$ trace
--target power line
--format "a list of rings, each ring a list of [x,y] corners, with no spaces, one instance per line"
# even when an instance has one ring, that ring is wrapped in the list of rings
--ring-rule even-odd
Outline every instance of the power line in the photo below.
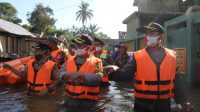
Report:
[[[73,5],[72,5],[65,7],[53,10],[54,12],[59,11],[65,10],[72,7],[77,6],[80,4],[75,4]],[[27,15],[28,11],[27,13],[19,13],[19,12],[16,14],[21,15]]]
[[[59,11],[63,10],[76,6],[80,5],[79,4],[76,4],[69,6],[58,9],[52,10],[55,11]]]

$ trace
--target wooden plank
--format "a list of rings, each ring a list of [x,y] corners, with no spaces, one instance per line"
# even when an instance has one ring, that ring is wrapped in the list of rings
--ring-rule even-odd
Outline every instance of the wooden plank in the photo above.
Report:
[[[0,36],[0,52],[3,53],[5,49],[5,41],[4,43],[5,38],[2,36]]]

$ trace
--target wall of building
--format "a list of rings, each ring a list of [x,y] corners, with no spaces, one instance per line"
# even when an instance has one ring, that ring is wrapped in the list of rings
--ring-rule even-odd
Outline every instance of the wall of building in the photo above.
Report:
[[[128,46],[128,51],[132,51],[133,52],[135,48],[134,40],[133,42],[132,40],[124,43]]]
[[[169,48],[174,49],[181,48],[182,50],[177,51],[178,56],[177,61],[178,67],[184,67],[184,66],[179,66],[180,64],[184,65],[185,62],[185,73],[183,73],[183,79],[184,79],[192,85],[197,83],[198,82],[200,86],[200,56],[198,56],[198,54],[200,51],[200,31],[199,33],[200,25],[200,12],[198,13],[192,13],[189,15],[184,15],[171,20],[165,23],[166,40],[166,44]],[[181,51],[184,51],[184,48],[186,53],[185,54]],[[185,56],[185,61],[184,59]]]
[[[181,8],[180,7],[180,0],[138,0],[138,10],[141,11],[147,11],[162,12],[180,12]]]
[[[24,53],[25,51],[26,46],[25,46],[24,42],[25,44],[25,38],[23,37],[12,36],[14,35],[11,36],[7,35],[0,35],[0,55],[5,56],[9,56],[14,53],[19,54]]]
[[[140,22],[138,17],[133,18],[135,19],[130,20],[127,24],[127,39],[132,39],[137,36],[136,27],[137,29],[140,25],[139,24]]]

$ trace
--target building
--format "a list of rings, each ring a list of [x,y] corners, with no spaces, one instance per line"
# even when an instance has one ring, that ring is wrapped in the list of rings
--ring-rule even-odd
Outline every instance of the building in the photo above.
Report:
[[[22,55],[27,54],[27,55],[29,54],[29,50],[30,46],[26,45],[29,44],[24,41],[28,38],[35,38],[35,36],[20,26],[10,22],[0,19],[0,56],[3,57],[8,57],[12,55],[13,54],[17,54]]]
[[[119,38],[120,39],[126,39],[127,35],[126,37],[126,32],[120,31],[118,32]]]
[[[123,24],[127,24],[127,37],[125,41],[123,42],[129,46],[129,51],[132,51],[137,50],[143,48],[144,48],[144,40],[143,42],[144,35],[142,34],[138,34],[136,30],[138,28],[142,26],[146,25],[150,22],[154,21],[159,23],[163,25],[165,21],[169,20],[183,14],[182,12],[153,12],[147,11],[149,12],[140,11],[138,11],[133,13],[123,21]]]
[[[196,85],[197,84],[200,88],[200,9],[198,12],[194,12],[184,15],[178,17],[170,20],[166,22],[165,23],[164,27],[165,31],[165,37],[166,37],[165,41],[165,45],[170,48],[175,50],[177,53],[177,63],[179,70],[179,72],[183,74],[182,77],[185,81],[192,85]]]
[[[129,46],[129,51],[133,51],[138,50],[144,48],[144,40],[143,42],[144,35],[142,34],[138,34],[136,30],[139,27],[147,25],[148,23],[153,21],[158,23],[164,25],[164,22],[184,14],[184,8],[182,4],[181,6],[182,1],[180,0],[134,0],[133,6],[138,6],[138,11],[134,12],[124,20],[123,19],[123,24],[126,24],[127,26],[127,37],[125,41],[123,42]]]

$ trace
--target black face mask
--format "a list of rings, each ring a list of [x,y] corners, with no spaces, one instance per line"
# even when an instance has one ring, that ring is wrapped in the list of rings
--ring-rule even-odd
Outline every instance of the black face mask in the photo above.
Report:
[[[38,60],[40,60],[42,57],[41,53],[40,55],[35,55],[35,59]]]

